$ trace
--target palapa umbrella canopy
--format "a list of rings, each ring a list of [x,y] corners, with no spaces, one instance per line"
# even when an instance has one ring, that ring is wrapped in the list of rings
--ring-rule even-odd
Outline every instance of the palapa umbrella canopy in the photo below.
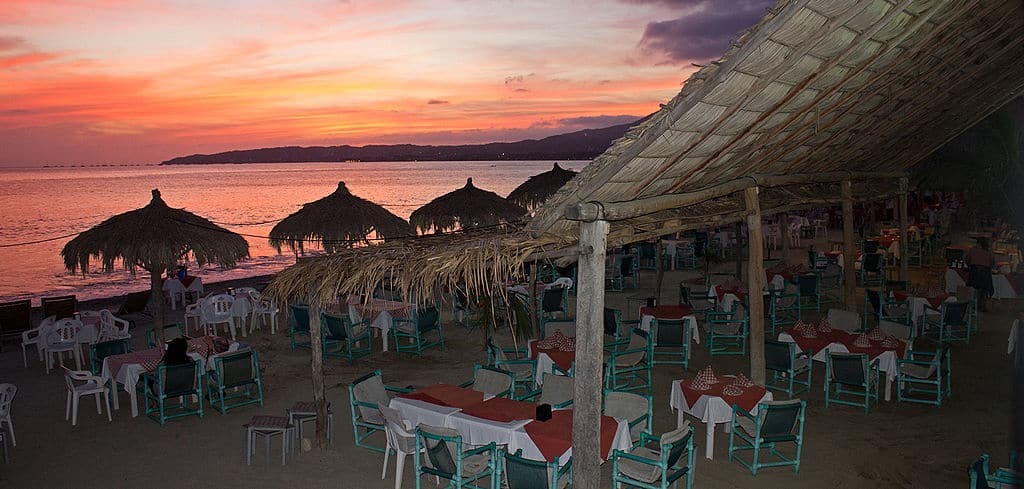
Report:
[[[111,271],[119,259],[125,269],[131,271],[141,268],[151,273],[151,298],[154,304],[155,331],[162,342],[164,319],[162,293],[164,272],[175,265],[180,258],[191,254],[199,264],[214,263],[224,266],[232,266],[239,260],[249,256],[248,244],[242,236],[218,226],[208,220],[181,209],[170,208],[161,198],[159,190],[154,188],[152,201],[145,207],[113,216],[69,241],[61,251],[65,266],[71,272],[81,269],[83,273],[88,272],[90,257],[98,257],[104,271]]]
[[[551,170],[532,176],[509,194],[507,200],[529,209],[533,209],[541,204],[573,178],[578,172],[561,168],[556,162]]]
[[[470,177],[462,188],[438,197],[412,213],[410,223],[419,230],[425,232],[431,228],[441,232],[454,229],[458,226],[469,228],[494,225],[504,222],[512,222],[523,218],[527,213],[526,209],[501,197],[493,192],[475,188]]]
[[[280,252],[282,245],[286,245],[294,252],[303,252],[303,241],[311,240],[320,242],[324,250],[329,253],[351,246],[357,242],[369,243],[367,236],[372,232],[387,239],[414,235],[412,229],[407,222],[379,205],[350,193],[343,182],[339,182],[337,190],[324,198],[303,205],[301,209],[282,220],[272,229],[269,243]]]

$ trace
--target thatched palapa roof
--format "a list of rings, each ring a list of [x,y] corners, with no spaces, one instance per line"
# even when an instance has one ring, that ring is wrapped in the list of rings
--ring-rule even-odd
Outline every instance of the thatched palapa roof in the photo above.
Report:
[[[464,229],[518,222],[528,213],[525,209],[501,197],[495,193],[475,187],[472,182],[472,178],[468,178],[466,186],[438,197],[412,213],[410,223],[420,231],[426,232],[432,229],[439,232],[449,231],[460,227]]]
[[[348,248],[357,243],[369,243],[368,238],[371,232],[386,239],[413,236],[413,231],[407,222],[375,203],[351,194],[343,182],[339,182],[337,189],[328,196],[306,204],[298,211],[288,216],[274,226],[268,243],[280,252],[283,245],[287,245],[292,251],[302,252],[304,248],[303,243],[309,241],[319,242],[324,250],[329,253]]]
[[[577,174],[575,171],[563,169],[556,162],[551,170],[533,176],[508,194],[507,200],[526,208],[533,209],[543,203]]]

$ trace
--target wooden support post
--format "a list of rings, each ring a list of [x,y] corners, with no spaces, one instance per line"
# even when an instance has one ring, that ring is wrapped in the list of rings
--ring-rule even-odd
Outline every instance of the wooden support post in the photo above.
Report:
[[[858,312],[855,302],[856,278],[856,271],[855,264],[857,251],[854,244],[854,225],[852,191],[852,183],[848,180],[841,183],[841,188],[843,219],[843,266],[843,304],[847,310]]]
[[[734,234],[736,241],[735,253],[736,255],[736,276],[737,280],[742,280],[743,262],[742,246],[741,245],[742,241],[741,237],[742,229],[742,224],[738,222],[734,226]]]
[[[780,264],[785,266],[788,262],[789,246],[789,230],[788,213],[781,213],[777,215],[779,224],[781,236],[780,237],[782,242],[781,249]]]
[[[532,263],[531,272],[528,276],[529,283],[528,290],[529,296],[527,300],[527,304],[531,325],[536,337],[540,338],[540,321],[538,312],[537,289],[537,282],[539,279],[538,261],[535,259]]]
[[[574,391],[572,439],[573,457],[573,486],[579,489],[599,489],[601,480],[600,462],[605,454],[600,454],[600,425],[603,385],[603,322],[604,300],[604,267],[606,252],[606,241],[609,228],[608,221],[598,221],[580,223],[580,246],[590,246],[593,252],[579,258],[576,324],[576,370]]]
[[[325,376],[323,368],[323,352],[321,319],[320,315],[322,308],[319,301],[311,300],[309,304],[309,322],[312,380],[312,386],[314,402],[317,406],[316,431],[315,447],[326,447],[326,433],[327,405],[325,391]]]
[[[899,193],[897,199],[897,210],[898,214],[900,263],[899,268],[899,278],[902,282],[908,280],[908,235],[907,231],[908,223],[907,195],[908,189],[908,177],[901,177],[899,180]]]
[[[660,237],[656,239],[656,255],[655,257],[656,275],[655,294],[658,305],[662,304],[662,288],[664,277],[664,271],[662,263],[664,254]]]
[[[748,274],[748,306],[750,353],[750,379],[757,384],[764,385],[766,378],[765,370],[764,333],[764,308],[762,291],[764,287],[764,269],[761,218],[757,187],[752,187],[744,190],[745,207],[750,213],[747,218],[748,244],[749,259],[747,268]]]

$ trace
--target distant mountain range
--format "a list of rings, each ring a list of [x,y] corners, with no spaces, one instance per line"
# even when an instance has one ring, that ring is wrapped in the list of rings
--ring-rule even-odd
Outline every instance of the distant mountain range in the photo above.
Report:
[[[502,160],[591,160],[606,150],[613,141],[621,137],[636,122],[597,129],[589,129],[552,136],[537,140],[526,140],[508,143],[493,143],[469,145],[449,145],[441,146],[408,144],[353,146],[348,145],[303,147],[292,146],[231,151],[207,155],[199,154],[175,158],[162,162],[161,165],[232,163],[237,164],[254,163],[360,161],[479,161]]]

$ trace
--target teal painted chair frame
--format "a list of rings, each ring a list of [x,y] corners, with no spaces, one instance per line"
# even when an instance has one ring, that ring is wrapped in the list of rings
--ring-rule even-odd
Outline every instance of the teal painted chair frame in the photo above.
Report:
[[[1021,487],[1024,483],[1024,478],[1021,473],[1011,469],[1003,468],[999,468],[993,473],[989,473],[989,454],[983,454],[968,467],[968,471],[970,479],[970,489],[986,489],[991,488],[1008,489]]]
[[[186,416],[197,415],[202,418],[204,414],[203,401],[203,374],[201,366],[196,359],[189,363],[171,366],[160,364],[155,371],[144,374],[140,380],[139,387],[143,391],[144,413],[149,417],[157,421],[163,426],[168,420]],[[193,395],[197,396],[197,406],[189,409],[189,398]],[[179,398],[175,403],[170,402],[174,398]],[[151,407],[151,401],[156,405]]]
[[[936,351],[929,352],[921,351],[911,351],[907,353],[907,358],[897,359],[897,399],[901,402],[910,402],[941,406],[944,398],[951,398],[951,372],[950,347],[947,345]],[[909,374],[903,367],[912,365],[929,370],[931,374],[926,378],[917,377]],[[917,397],[921,394],[927,395],[928,398]]]
[[[919,336],[934,342],[939,345],[944,345],[956,342],[969,342],[971,335],[970,316],[971,302],[943,302],[938,309],[934,308],[929,304],[925,304],[925,313],[922,317],[922,326],[919,330]],[[938,314],[929,314],[929,312]]]
[[[164,340],[166,341],[178,337],[185,337],[185,332],[181,323],[177,323],[164,326]],[[145,336],[147,348],[154,348],[158,347],[153,328],[146,329]],[[172,334],[177,333],[178,336],[168,336],[168,332]]]
[[[625,280],[632,280],[632,287],[637,289],[639,281],[639,270],[637,264],[637,256],[632,254],[626,254],[614,260],[611,267],[606,269],[606,275],[608,284],[606,290],[621,291],[625,289]]]
[[[423,351],[436,346],[444,350],[444,337],[438,309],[434,305],[416,309],[410,318],[395,318],[392,331],[396,352],[413,353],[417,355],[422,355]],[[426,335],[436,330],[437,339],[432,341],[426,339]],[[400,325],[407,324],[412,326],[403,331]],[[411,340],[410,344],[402,344],[401,339]]]
[[[632,392],[603,389],[602,415],[606,415],[607,407],[607,399],[609,394],[616,393],[642,397],[646,400],[647,411],[644,415],[627,420],[631,436],[634,431],[635,427],[643,425],[644,428],[641,433],[645,432],[650,433],[653,428],[653,399],[651,395]],[[639,440],[634,442],[634,448],[640,446]]]
[[[406,394],[414,390],[383,384],[381,370],[375,370],[374,372],[367,374],[356,379],[348,386],[351,418],[355,445],[364,448],[382,453],[386,452],[385,448],[367,444],[366,439],[378,431],[384,434],[385,428],[383,415],[380,416],[379,423],[371,419],[365,419],[360,409],[375,410],[379,413],[380,406],[376,403],[356,399],[355,387],[376,377],[384,391],[383,398],[389,397],[387,393]],[[361,428],[363,432],[359,433]]]
[[[652,365],[680,365],[687,368],[690,355],[691,328],[696,327],[685,318],[680,320],[660,319],[654,319],[651,323],[651,328],[653,332]]]
[[[842,268],[835,265],[829,264],[824,270],[817,272],[819,280],[818,279],[819,292],[822,304],[842,303]]]
[[[673,443],[660,446],[661,438],[666,435],[659,437],[646,432],[641,433],[639,446],[645,447],[652,443],[659,443],[659,450],[655,454],[659,458],[653,459],[637,455],[617,449],[613,451],[611,458],[613,463],[612,472],[614,487],[628,486],[649,489],[665,489],[676,486],[677,481],[685,477],[685,489],[691,489],[694,475],[695,459],[693,432],[691,427],[688,433],[682,438]],[[637,464],[648,465],[660,469],[660,475],[656,484],[635,479],[620,472],[619,466],[622,460],[627,460]],[[679,462],[685,453],[686,466],[679,466]],[[675,469],[671,474],[669,469]]]
[[[518,449],[514,455],[503,450],[498,451],[500,459],[499,466],[501,473],[505,476],[506,488],[511,489],[537,489],[541,487],[545,489],[559,489],[559,479],[567,478],[568,482],[565,487],[571,485],[572,475],[572,459],[568,460],[565,464],[560,467],[558,456],[551,461],[539,461],[522,458],[522,449]]]
[[[857,286],[861,287],[880,286],[884,280],[884,269],[885,261],[884,256],[880,253],[864,253],[862,257],[862,264],[859,273]]]
[[[798,393],[811,390],[813,368],[812,364],[813,350],[797,351],[796,343],[765,339],[765,368],[772,374],[765,386],[770,389],[785,392],[791,397]],[[806,374],[804,381],[798,378]],[[795,386],[804,386],[799,389]],[[803,362],[801,366],[796,365]]]
[[[920,267],[924,266],[924,255],[925,257],[923,242],[919,240],[908,239],[907,248],[907,263],[908,267]]]
[[[810,273],[794,277],[797,283],[798,291],[798,300],[800,307],[800,311],[812,309],[816,312],[820,312],[822,301],[818,275],[814,273]]]
[[[310,348],[310,313],[309,306],[304,304],[289,304],[289,325],[290,345],[291,349],[304,348]],[[306,336],[306,341],[300,341],[297,337],[304,335]]]
[[[353,326],[347,316],[337,315],[321,312],[322,342],[322,357],[338,357],[347,359],[351,364],[358,358],[371,355],[371,330],[370,321],[365,320],[360,322],[364,329],[357,335],[353,334]]]
[[[865,332],[870,330],[868,318],[873,315],[876,319],[876,325],[882,321],[890,321],[909,326],[912,322],[910,317],[911,311],[909,300],[899,301],[887,298],[887,293],[883,290],[865,289],[865,294],[863,316],[863,324],[862,328]],[[898,310],[895,308],[901,308],[902,312],[893,313],[888,311]]]
[[[541,388],[528,393],[520,397],[516,398],[516,400],[527,401],[540,402],[538,399],[542,396],[544,387],[546,384],[541,384]],[[552,403],[551,405],[552,409],[565,409],[571,407],[574,401],[573,398],[559,403]],[[540,374],[545,377],[545,381],[552,376],[556,376],[574,378],[570,375],[557,374],[553,372],[545,372]],[[549,374],[546,376],[543,374]]]
[[[422,477],[427,474],[452,481],[445,487],[456,489],[468,488],[475,489],[498,489],[497,483],[500,479],[500,467],[498,463],[498,456],[497,447],[494,442],[475,448],[463,450],[462,435],[445,436],[433,434],[424,430],[422,424],[416,427],[414,457],[416,480],[416,489],[420,489]],[[480,472],[469,476],[463,474],[463,460],[471,456],[489,453],[488,467]],[[473,483],[485,477],[488,477],[488,486],[481,486]],[[452,454],[448,448],[449,443],[454,444],[456,453]],[[424,456],[431,460],[430,467],[422,462]],[[430,447],[427,440],[431,440],[436,443],[435,447]],[[450,466],[447,467],[436,467],[440,462]],[[450,430],[445,428],[436,428],[440,430]],[[441,447],[445,448],[442,453]]]
[[[252,404],[263,406],[264,402],[262,385],[257,352],[251,348],[222,354],[213,357],[213,369],[207,380],[209,401],[212,408],[224,414],[231,409]]]
[[[772,324],[774,328],[784,327],[788,325],[792,325],[802,320],[802,306],[798,287],[789,284],[788,290],[778,291],[774,291],[773,306],[773,315]]]
[[[877,403],[879,399],[879,384],[882,379],[879,378],[879,362],[877,358],[869,362],[867,354],[859,353],[836,353],[828,352],[826,356],[825,391],[825,407],[827,408],[832,404],[838,404],[863,407],[865,415],[869,414],[871,402]],[[856,401],[837,397],[845,395],[854,396],[861,399]],[[832,377],[837,375],[841,378],[837,379]]]
[[[508,388],[500,391],[492,392],[481,391],[490,396],[499,397],[514,398],[513,393],[516,383],[516,379],[515,372],[485,365],[475,364],[474,371],[473,380],[462,383],[459,387],[478,390],[476,384],[479,379],[479,375],[480,371],[487,371],[510,377],[511,381]]]
[[[91,372],[95,375],[100,375],[103,362],[106,357],[120,354],[129,353],[131,349],[129,338],[122,338],[97,343],[90,345]]]
[[[794,472],[798,473],[801,460],[806,401],[797,399],[784,401],[762,402],[758,404],[758,414],[754,416],[734,403],[730,424],[729,449],[728,453],[730,462],[734,460],[749,469],[755,477],[759,469],[768,467],[793,466]],[[794,458],[789,458],[775,448],[777,443],[795,443],[796,451]],[[780,460],[771,462],[764,462],[761,458],[762,448]],[[750,449],[754,453],[750,464],[736,453]],[[747,428],[753,428],[753,433],[747,432]]]
[[[515,376],[513,394],[522,389],[524,395],[531,392],[534,386],[537,360],[529,357],[529,348],[501,348],[496,345],[491,336],[487,338],[487,365],[499,369],[514,372]]]
[[[969,332],[974,335],[978,330],[978,296],[977,289],[969,286],[962,286],[957,289],[956,293],[957,301],[970,303],[968,311],[968,318]]]
[[[748,308],[744,306],[740,312],[738,308],[739,301],[733,301],[732,311],[709,311],[706,315],[707,333],[706,337],[709,354],[713,356],[718,355],[745,355],[747,351],[747,340],[749,332],[749,321]]]
[[[650,334],[639,328],[634,328],[629,341],[621,341],[614,345],[606,345],[606,351],[607,371],[605,389],[629,391],[640,389],[650,391],[652,387],[652,371],[654,354],[653,345]],[[622,357],[631,364],[627,365],[616,365]],[[635,355],[637,359],[636,363],[632,361]],[[623,349],[617,349],[621,345]],[[639,381],[638,385],[633,383]]]

